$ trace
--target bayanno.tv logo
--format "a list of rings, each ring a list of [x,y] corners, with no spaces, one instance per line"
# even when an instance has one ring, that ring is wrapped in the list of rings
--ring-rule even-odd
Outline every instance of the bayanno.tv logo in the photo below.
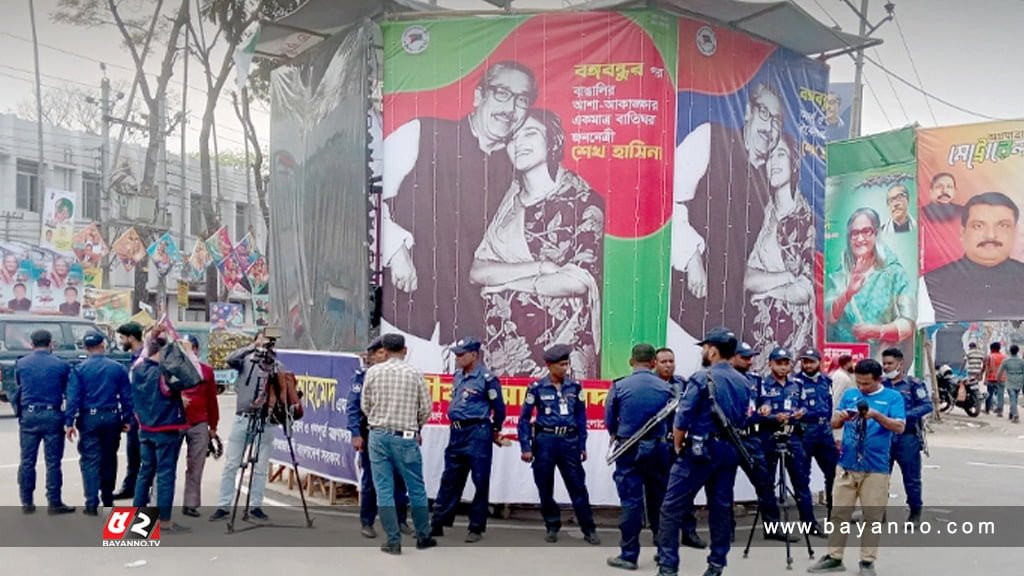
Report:
[[[160,547],[159,509],[155,507],[114,507],[111,511],[104,526],[102,546],[107,547]]]

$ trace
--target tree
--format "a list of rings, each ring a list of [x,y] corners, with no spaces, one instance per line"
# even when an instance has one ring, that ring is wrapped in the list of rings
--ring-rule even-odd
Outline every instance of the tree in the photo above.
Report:
[[[99,112],[100,89],[92,90],[74,86],[64,86],[47,89],[43,93],[42,111],[44,123],[55,127],[97,135],[102,133],[102,116]],[[127,87],[123,80],[113,80],[111,84],[111,91],[113,95],[112,116],[138,123],[146,116],[139,102],[134,102],[130,114],[127,109],[127,101],[124,97],[124,92]],[[24,99],[17,104],[17,115],[27,120],[36,121],[36,103],[34,99]],[[126,133],[126,140],[135,143],[142,141],[144,134],[133,127],[129,127]]]

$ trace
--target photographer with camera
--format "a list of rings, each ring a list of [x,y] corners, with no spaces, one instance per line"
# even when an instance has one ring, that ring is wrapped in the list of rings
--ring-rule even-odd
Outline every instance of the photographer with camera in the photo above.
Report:
[[[262,506],[269,469],[269,458],[274,435],[264,430],[268,415],[266,409],[269,380],[284,367],[276,358],[276,334],[268,328],[256,335],[253,343],[237,350],[228,356],[226,363],[240,374],[236,382],[236,411],[227,446],[225,465],[222,476],[217,510],[211,515],[210,521],[228,518],[236,488],[246,446],[255,441],[259,441],[257,461],[253,463],[253,478],[250,495],[252,506],[248,513],[250,517],[264,521],[270,520]]]

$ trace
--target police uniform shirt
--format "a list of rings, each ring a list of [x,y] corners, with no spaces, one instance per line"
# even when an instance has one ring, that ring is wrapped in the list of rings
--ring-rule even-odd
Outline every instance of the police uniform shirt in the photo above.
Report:
[[[537,414],[534,423],[538,430],[557,427],[576,428],[579,450],[586,451],[587,419],[584,392],[581,383],[567,378],[562,382],[561,390],[556,389],[548,375],[540,380],[531,384],[526,393],[518,426],[519,441],[523,452],[531,452],[533,435],[530,424],[535,410]]]
[[[494,413],[492,427],[496,432],[502,429],[506,410],[498,378],[488,372],[481,364],[477,364],[475,368],[467,374],[461,369],[457,370],[454,376],[453,385],[448,411],[449,420],[453,422],[469,420],[484,420],[489,418],[492,408]]]
[[[366,417],[361,408],[361,402],[362,386],[364,382],[365,374],[365,370],[359,369],[353,374],[351,388],[347,400],[346,410],[347,424],[347,428],[350,432],[353,438],[360,437],[367,432],[368,427]]]
[[[129,422],[133,410],[132,397],[128,371],[124,366],[102,355],[92,355],[71,370],[68,387],[66,417],[67,426],[72,426],[80,411],[84,414],[93,409],[118,410],[124,422]]]
[[[819,372],[816,377],[812,378],[803,373],[797,376],[801,390],[801,404],[807,413],[802,417],[801,422],[809,425],[822,424],[830,422],[832,413],[831,386],[831,378]]]
[[[631,375],[614,380],[606,398],[606,407],[605,416],[606,428],[612,437],[628,438],[634,434],[662,409],[674,398],[673,386],[648,369],[637,369]],[[667,432],[663,426],[660,432],[663,437]],[[659,431],[654,429],[652,436]]]
[[[884,387],[900,393],[904,401],[906,420],[905,434],[915,435],[922,418],[933,411],[933,407],[927,385],[921,381],[910,377],[906,377],[895,383],[886,377],[882,382]]]
[[[700,371],[693,376],[685,389],[675,416],[674,425],[676,429],[685,431],[692,435],[699,435],[715,433],[717,429],[712,416],[712,406],[709,394],[708,383],[708,376],[714,381],[716,393],[715,399],[727,418],[734,427],[741,428],[746,426],[752,396],[747,379],[726,362],[719,362],[712,365],[709,369]]]
[[[793,414],[802,407],[801,398],[801,388],[798,382],[791,378],[787,377],[785,383],[781,383],[771,374],[764,377],[758,402],[759,406],[769,405],[771,410],[770,415],[761,419],[766,422],[776,422],[776,414]]]
[[[21,408],[25,408],[35,405],[45,405],[60,410],[69,379],[70,367],[65,361],[53,355],[49,351],[37,350],[17,360],[15,367],[15,374],[18,387],[18,403]]]
[[[871,473],[890,474],[890,452],[895,433],[888,430],[874,419],[861,420],[859,416],[845,422],[843,430],[843,441],[839,464],[844,470]],[[864,399],[870,408],[891,419],[905,421],[906,414],[902,395],[891,388],[882,387],[877,391],[866,396],[857,388],[850,388],[842,395],[837,411],[857,411],[859,402]],[[861,428],[862,424],[864,433],[861,441]]]

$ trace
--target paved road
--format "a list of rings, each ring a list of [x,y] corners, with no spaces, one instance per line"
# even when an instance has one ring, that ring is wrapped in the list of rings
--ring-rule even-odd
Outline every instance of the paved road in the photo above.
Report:
[[[315,509],[316,529],[262,528],[225,537],[222,527],[203,520],[184,519],[198,531],[188,536],[166,536],[163,549],[105,549],[98,546],[102,521],[82,517],[51,519],[44,514],[25,519],[16,514],[17,431],[14,419],[0,419],[0,539],[20,538],[35,542],[52,542],[81,531],[95,535],[96,547],[52,549],[0,549],[5,573],[50,575],[132,573],[151,575],[273,573],[334,572],[342,574],[434,576],[467,569],[484,571],[490,576],[533,574],[618,574],[604,565],[605,558],[616,553],[617,533],[612,523],[600,531],[606,547],[583,546],[571,525],[564,528],[562,541],[554,545],[540,544],[543,532],[538,523],[493,520],[482,545],[470,547],[461,543],[464,517],[435,550],[417,552],[409,541],[402,557],[388,557],[375,550],[380,541],[367,541],[358,536],[358,522],[346,511]],[[937,426],[931,438],[932,457],[925,460],[925,500],[929,507],[941,510],[959,506],[1004,506],[1017,504],[1024,484],[1024,429],[984,416],[978,419],[955,418]],[[1022,548],[890,548],[883,548],[877,567],[880,574],[918,574],[957,571],[1019,574],[1024,557]],[[785,551],[780,547],[755,547],[748,559],[741,558],[746,522],[742,518],[727,573],[739,576],[762,576],[803,573],[810,562],[805,549],[794,548],[794,571],[785,571]],[[70,505],[82,505],[76,447],[69,446],[65,458],[65,499]],[[300,523],[289,494],[270,492],[267,509],[277,522]],[[704,569],[704,552],[684,549],[681,575],[700,575]],[[204,502],[213,502],[219,481],[220,463],[209,460],[204,489]],[[654,574],[653,550],[647,547],[642,554],[639,573]],[[893,480],[890,504],[897,507],[904,501],[899,477]],[[847,565],[855,567],[855,542],[851,540]],[[819,557],[825,552],[823,540],[811,540]]]

